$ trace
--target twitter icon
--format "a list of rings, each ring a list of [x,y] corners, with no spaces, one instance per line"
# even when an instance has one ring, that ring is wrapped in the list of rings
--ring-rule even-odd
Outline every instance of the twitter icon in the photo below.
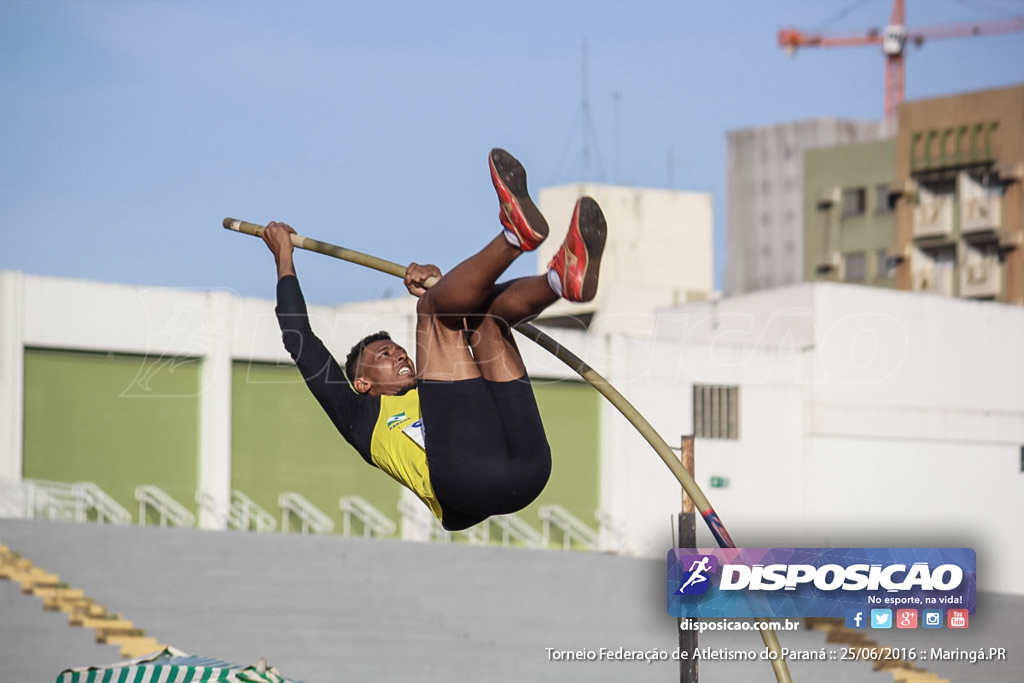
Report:
[[[892,611],[889,609],[871,609],[871,627],[877,629],[892,629]]]

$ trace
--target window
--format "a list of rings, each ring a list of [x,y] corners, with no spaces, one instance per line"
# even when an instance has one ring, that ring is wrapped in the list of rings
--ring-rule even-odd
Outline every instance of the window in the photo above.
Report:
[[[855,188],[844,188],[842,192],[842,216],[848,216],[861,215],[865,213],[866,203],[866,191],[864,187],[859,187]]]
[[[693,427],[695,438],[738,440],[739,430],[739,386],[700,385],[695,384],[693,388]]]
[[[891,212],[893,209],[890,203],[889,187],[887,183],[881,183],[876,185],[876,212],[883,213]]]
[[[865,252],[852,252],[844,254],[844,280],[850,282],[860,282],[865,280],[866,274],[866,257]]]

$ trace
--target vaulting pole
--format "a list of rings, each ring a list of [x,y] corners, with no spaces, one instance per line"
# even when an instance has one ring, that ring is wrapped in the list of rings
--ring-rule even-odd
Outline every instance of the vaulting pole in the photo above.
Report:
[[[691,654],[686,658],[680,657],[680,683],[699,683],[699,660],[695,659],[692,655],[698,648],[699,631],[695,629],[697,618],[682,617],[677,620],[679,628],[678,640],[680,652],[685,652]],[[697,548],[696,523],[693,502],[684,489],[682,493],[682,510],[679,515],[677,527],[678,535],[677,548]],[[681,438],[681,460],[688,474],[693,478],[695,470],[694,435],[688,435]]]
[[[671,449],[650,424],[611,384],[584,361],[530,323],[519,323],[515,329],[548,351],[578,374],[612,403],[640,433],[669,468],[701,514],[720,547],[736,547],[723,524],[698,485]],[[404,266],[363,253],[296,234],[291,234],[291,241],[296,248],[315,252],[368,267],[404,279],[407,270]],[[762,641],[777,656],[771,661],[778,683],[791,683],[791,678],[776,635],[773,631],[761,630]],[[222,223],[224,228],[262,238],[265,226],[226,217]],[[425,284],[429,289],[437,280],[428,280]]]

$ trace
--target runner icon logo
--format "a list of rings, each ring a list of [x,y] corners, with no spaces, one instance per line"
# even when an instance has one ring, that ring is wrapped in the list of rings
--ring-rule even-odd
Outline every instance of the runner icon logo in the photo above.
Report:
[[[708,575],[716,572],[718,565],[718,557],[711,555],[694,555],[680,557],[680,565],[687,568],[683,583],[678,590],[679,595],[699,595],[707,592],[711,582]]]

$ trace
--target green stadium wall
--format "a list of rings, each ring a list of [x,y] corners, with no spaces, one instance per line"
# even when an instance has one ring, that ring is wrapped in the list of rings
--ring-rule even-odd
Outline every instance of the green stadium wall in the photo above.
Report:
[[[194,495],[198,484],[200,363],[192,359],[153,360],[141,355],[30,348],[25,351],[25,415],[23,477],[65,482],[88,481],[96,483],[136,516],[135,486],[155,484],[192,511],[197,513]],[[297,491],[334,519],[341,529],[340,497],[358,495],[395,520],[403,487],[378,470],[369,466],[339,434],[308,390],[293,365],[238,361],[232,364],[231,487],[241,491],[280,520],[277,498],[284,491]],[[519,515],[539,530],[538,507],[558,503],[592,527],[598,503],[598,476],[600,396],[583,382],[536,380],[534,388],[553,455],[552,475],[543,494]]]
[[[294,367],[241,361],[234,363],[232,382],[232,484],[270,512],[277,510],[277,496],[283,491],[297,491],[334,519],[340,528],[339,498],[356,494],[395,520],[402,487],[376,468],[370,467],[340,435],[302,381]],[[539,529],[537,507],[550,503],[560,504],[591,526],[598,503],[598,447],[600,396],[583,382],[546,383],[542,380],[535,382],[535,392],[553,454],[552,474],[547,487],[538,500],[519,514]]]
[[[547,504],[559,504],[587,525],[596,529],[595,513],[599,505],[599,495],[600,413],[602,397],[586,383],[577,381],[546,382],[542,379],[534,381],[534,390],[552,453],[552,472],[548,484],[536,501],[518,514],[535,525],[539,506]]]
[[[235,361],[232,371],[231,479],[233,488],[241,491],[266,510],[279,516],[278,495],[285,491],[298,492],[332,518],[340,531],[339,498],[357,494],[395,520],[402,487],[382,472],[372,467],[343,439],[308,389],[294,366],[240,361]]]
[[[152,359],[142,355],[27,348],[24,357],[24,442],[23,477],[63,482],[91,481],[97,484],[138,519],[134,488],[145,483],[156,485],[193,512],[197,485],[199,398],[199,363],[193,359]]]

